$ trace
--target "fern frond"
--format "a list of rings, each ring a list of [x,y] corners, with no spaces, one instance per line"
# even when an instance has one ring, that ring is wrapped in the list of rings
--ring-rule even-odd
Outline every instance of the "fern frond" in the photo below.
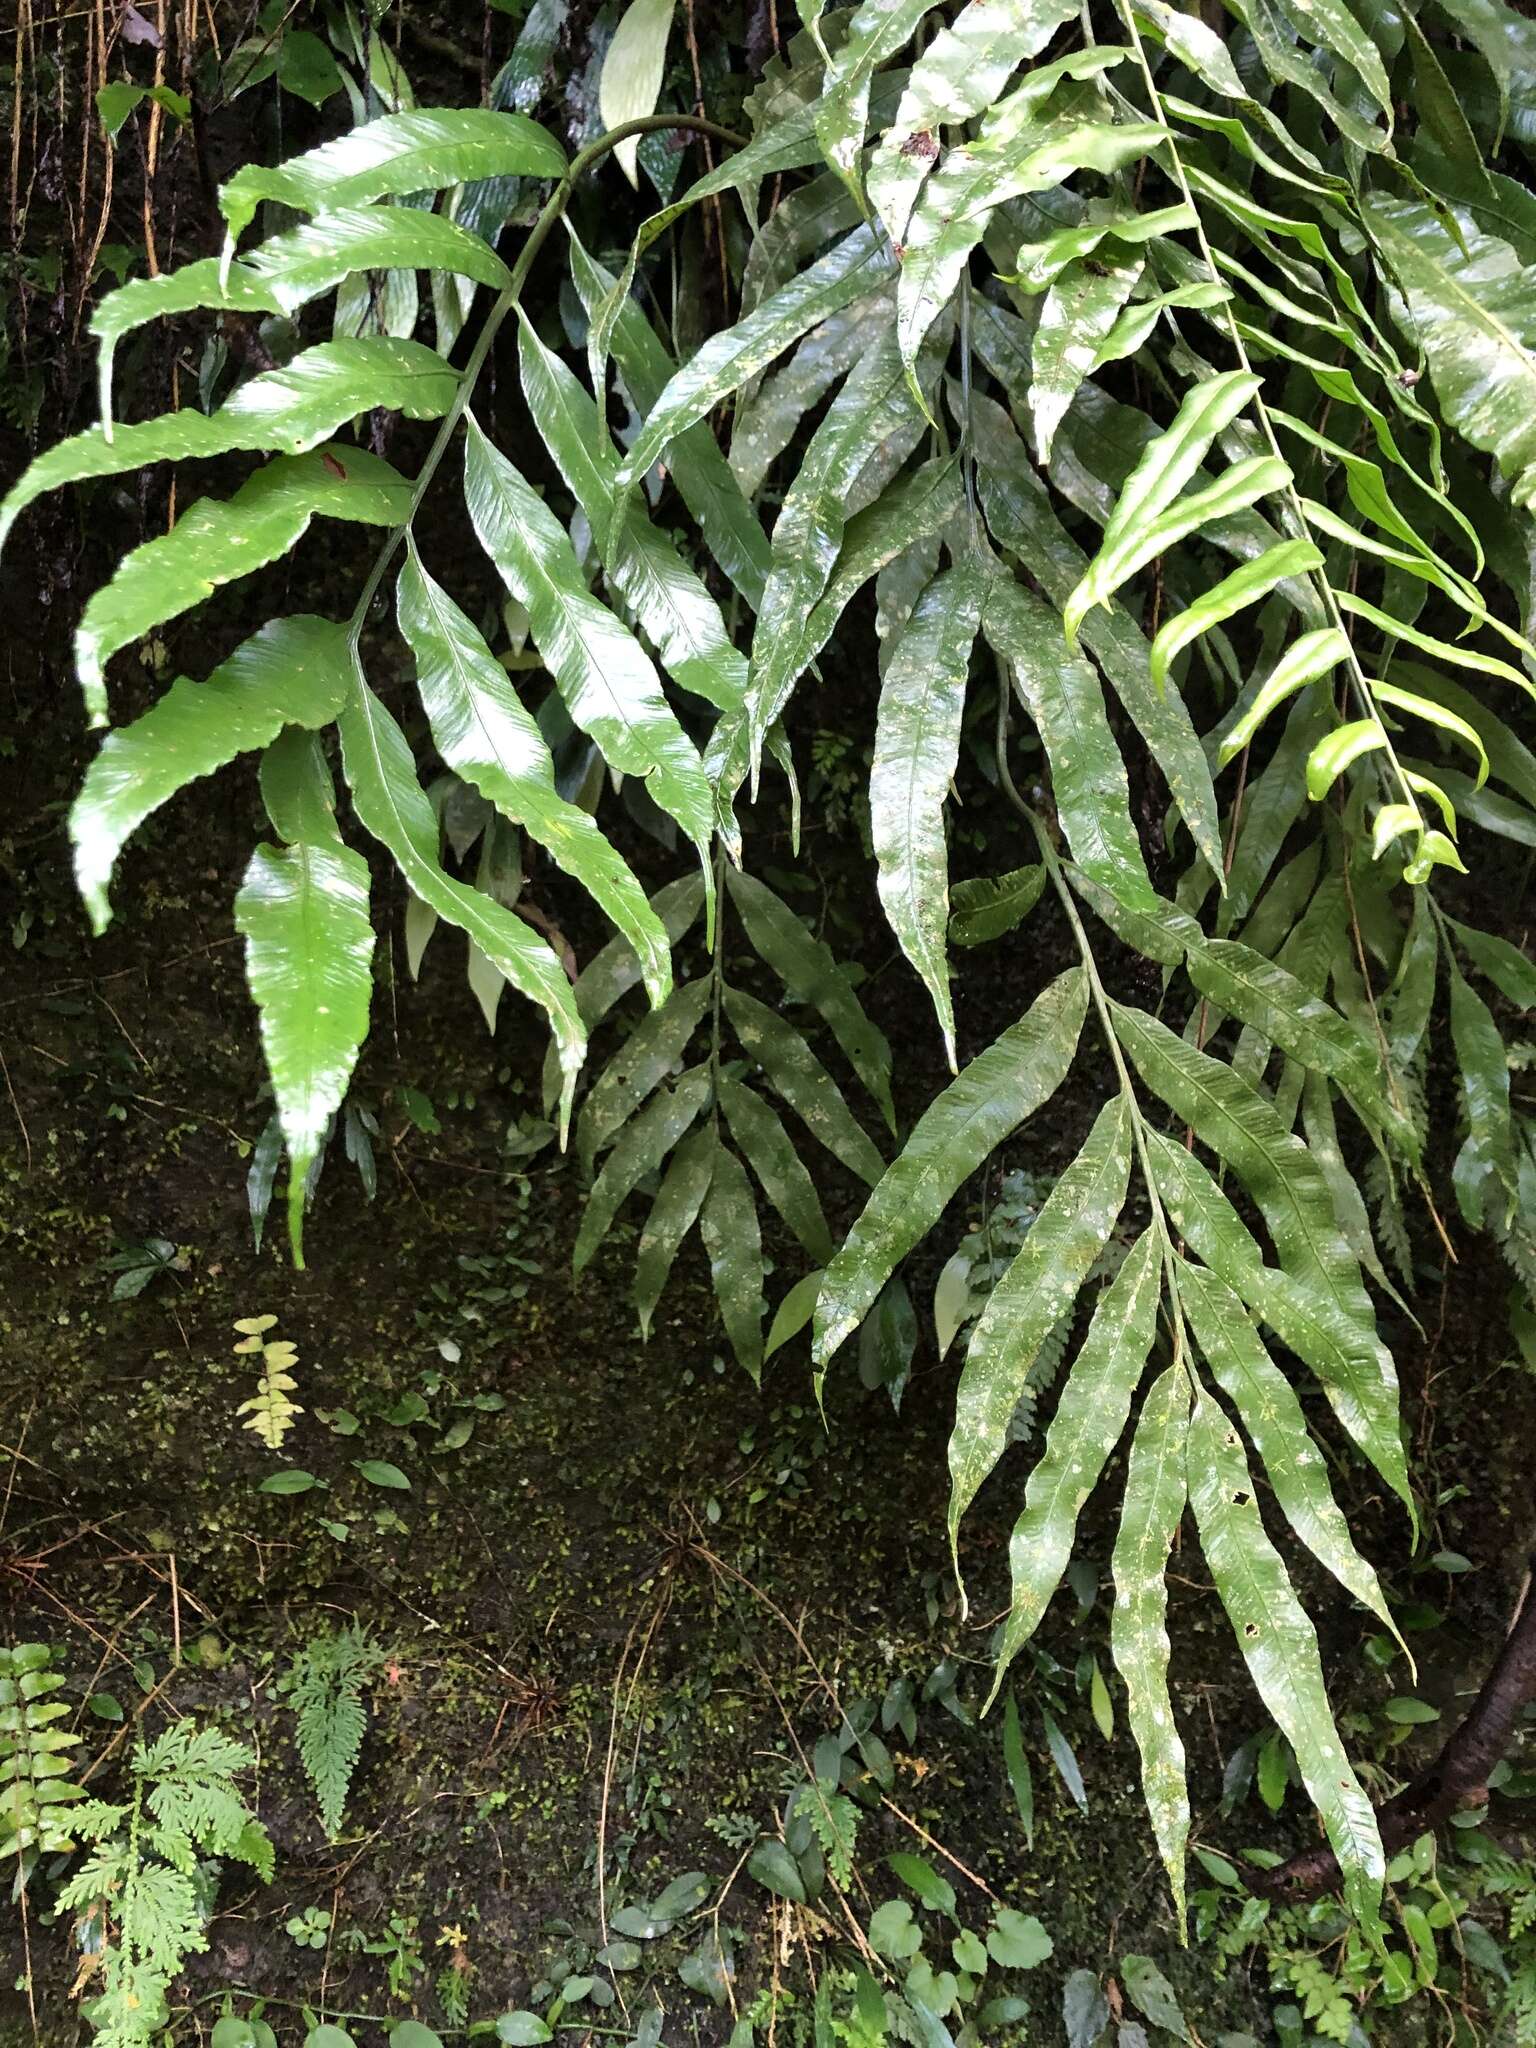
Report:
[[[99,1921],[102,1943],[98,1960],[101,1992],[84,2008],[96,2032],[97,2048],[146,2048],[168,2018],[166,1995],[189,1955],[204,1951],[212,1893],[205,1867],[209,1857],[232,1857],[247,1862],[267,1881],[274,1865],[271,1844],[232,1781],[255,1761],[250,1751],[218,1730],[186,1719],[176,1722],[149,1746],[138,1746],[131,1760],[132,1800],[127,1806],[89,1800],[77,1808],[81,1829],[98,1843],[60,1892],[61,1906]]]
[[[276,1316],[237,1319],[234,1326],[242,1338],[233,1348],[240,1355],[257,1354],[263,1364],[254,1395],[238,1405],[236,1413],[247,1418],[242,1427],[251,1430],[268,1449],[278,1451],[303,1409],[292,1397],[297,1384],[292,1372],[298,1355],[292,1342],[267,1338],[265,1333],[276,1325]]]
[[[846,1890],[852,1885],[860,1816],[858,1807],[847,1794],[827,1789],[818,1783],[801,1786],[796,1796],[795,1811],[808,1824],[824,1856],[828,1873],[837,1889]]]
[[[297,1718],[296,1740],[301,1763],[315,1793],[323,1825],[333,1838],[339,1831],[368,1722],[362,1693],[382,1661],[382,1652],[363,1627],[355,1623],[339,1631],[315,1636],[297,1654],[282,1684]]]
[[[76,1834],[90,1829],[69,1810],[82,1798],[81,1788],[72,1781],[69,1751],[78,1746],[80,1737],[55,1725],[69,1710],[65,1703],[50,1698],[64,1683],[64,1675],[52,1668],[53,1650],[43,1643],[27,1643],[0,1649],[0,1854],[22,1858],[24,1870],[36,1853],[52,1854],[69,1847]]]

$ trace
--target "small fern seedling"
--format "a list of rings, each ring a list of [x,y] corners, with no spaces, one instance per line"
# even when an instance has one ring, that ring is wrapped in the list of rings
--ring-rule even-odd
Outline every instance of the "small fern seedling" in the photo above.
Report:
[[[17,1855],[25,1872],[37,1853],[54,1853],[73,1844],[68,1815],[60,1809],[82,1797],[80,1787],[71,1781],[69,1752],[81,1738],[54,1725],[70,1711],[67,1703],[51,1698],[64,1683],[63,1674],[51,1669],[52,1649],[44,1643],[28,1643],[0,1649],[0,1855]]]
[[[254,1396],[240,1404],[235,1413],[247,1417],[242,1426],[252,1431],[269,1450],[278,1451],[298,1416],[305,1411],[291,1398],[297,1384],[292,1372],[297,1358],[295,1346],[287,1340],[267,1340],[265,1333],[276,1326],[277,1318],[272,1315],[237,1319],[233,1325],[242,1338],[233,1348],[240,1355],[260,1355],[262,1368]]]
[[[859,1810],[847,1795],[816,1781],[800,1786],[795,1799],[794,1814],[806,1822],[822,1852],[828,1873],[837,1889],[847,1891],[852,1884],[859,1823]]]
[[[335,1633],[316,1634],[299,1652],[282,1684],[298,1717],[297,1744],[301,1764],[313,1788],[323,1824],[333,1839],[339,1831],[367,1723],[362,1690],[380,1662],[380,1651],[362,1626],[353,1624]]]

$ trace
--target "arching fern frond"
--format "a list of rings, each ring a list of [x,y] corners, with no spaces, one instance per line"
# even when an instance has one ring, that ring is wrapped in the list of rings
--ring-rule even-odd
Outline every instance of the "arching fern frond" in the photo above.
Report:
[[[623,1030],[575,1113],[576,1155],[591,1184],[574,1260],[583,1271],[640,1199],[632,1300],[644,1329],[695,1225],[732,1346],[750,1372],[813,1311],[817,1381],[855,1330],[905,1313],[898,1266],[1083,1060],[1110,1078],[1068,1163],[972,1316],[950,1453],[955,1554],[1025,1402],[1044,1424],[1013,1542],[998,1677],[1044,1615],[1086,1501],[1129,1440],[1112,1629],[1160,1849],[1180,1903],[1189,1808],[1170,1684],[1164,1570],[1188,1506],[1246,1667],[1293,1749],[1364,1921],[1381,1889],[1380,1840],[1330,1714],[1313,1636],[1257,1497],[1379,1622],[1391,1614],[1335,1500],[1321,1439],[1335,1427],[1413,1517],[1395,1374],[1368,1288],[1411,1277],[1410,1214],[1438,1160],[1424,1105],[1434,1003],[1443,994],[1459,1088],[1451,1193],[1465,1225],[1495,1233],[1525,1286],[1536,1272],[1536,1154],[1497,1006],[1536,999],[1520,955],[1458,914],[1450,891],[1489,840],[1536,845],[1536,757],[1519,728],[1536,670],[1530,637],[1536,240],[1527,199],[1489,155],[1528,63],[1513,13],[1438,11],[1402,25],[1334,1],[1229,0],[1230,32],[1160,0],[972,0],[947,16],[918,0],[868,0],[818,16],[766,67],[728,152],[600,264],[565,222],[573,187],[640,131],[710,125],[663,115],[600,138],[573,161],[521,112],[399,111],[224,187],[225,256],[112,293],[95,313],[106,390],[117,339],[155,318],[318,306],[356,327],[370,271],[397,285],[368,333],[313,343],[202,414],[101,426],[41,455],[0,508],[0,534],[46,491],[205,454],[269,456],[248,480],[130,555],[82,620],[78,662],[92,721],[106,720],[108,664],[241,568],[276,561],[320,515],[383,531],[348,620],[280,619],[104,740],[71,818],[80,883],[99,925],[116,857],[134,830],[191,782],[256,751],[276,842],[256,849],[237,907],[290,1164],[295,1249],[307,1171],[341,1102],[367,1027],[372,910],[348,809],[407,884],[412,970],[435,917],[464,929],[487,1015],[510,982],[550,1021],[544,1097],[566,1127],[591,1033]],[[795,784],[790,736],[815,691],[870,740],[869,849],[900,972],[926,988],[952,1072],[886,1162],[852,1106],[854,1084],[900,1137],[890,1050],[851,974],[746,846],[735,803],[769,754]],[[689,351],[662,340],[659,238],[697,206],[741,197],[746,232],[719,238],[737,310]],[[524,839],[570,875],[616,930],[575,976],[518,910]],[[603,822],[604,786],[632,782],[697,865],[647,897]],[[1024,985],[1013,1020],[976,1051],[947,944],[1008,943]],[[973,785],[1000,793],[1015,837],[951,889],[949,806]],[[485,560],[458,583],[419,515],[462,437],[464,503]],[[509,258],[488,246],[466,180],[549,179],[549,200]],[[440,426],[412,482],[337,438],[379,407]],[[575,350],[523,301],[530,271],[563,222]],[[816,1269],[789,1289],[767,1339],[761,1193]],[[1487,68],[1486,106],[1408,132],[1397,117],[1465,62]],[[840,1250],[828,1222],[823,1153],[871,1190]],[[514,435],[502,436],[482,374],[515,326]],[[240,257],[234,248],[269,199],[306,216]],[[477,283],[497,293],[459,370],[448,364]],[[414,702],[386,700],[394,626],[414,663]],[[1030,907],[1048,890],[1068,956],[1043,959]],[[506,589],[519,621],[504,652],[475,603]],[[437,349],[415,338],[419,268],[433,274]],[[371,611],[399,556],[393,627]],[[479,809],[461,844],[444,788]],[[408,733],[431,735],[435,804]],[[1031,747],[1028,801],[1015,783],[1015,743]]]

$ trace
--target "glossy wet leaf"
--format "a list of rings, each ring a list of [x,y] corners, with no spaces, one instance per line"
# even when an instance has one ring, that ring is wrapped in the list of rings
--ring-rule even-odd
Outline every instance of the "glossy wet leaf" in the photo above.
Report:
[[[1150,907],[1155,899],[1131,813],[1126,769],[1105,714],[1102,688],[1092,666],[1068,649],[1059,620],[1012,577],[995,579],[987,593],[984,626],[989,641],[1010,665],[1018,692],[1034,720],[1049,759],[1057,814],[1077,864],[1129,905]]]
[[[642,979],[642,961],[625,938],[615,937],[598,950],[577,977],[572,989],[577,1010],[585,1026],[591,1031]],[[698,918],[704,903],[704,877],[696,871],[663,885],[650,899],[650,907],[661,926],[670,947],[678,944]],[[549,1115],[560,1093],[560,1076],[557,1052],[552,1046],[545,1059],[542,1090],[544,1114]]]
[[[601,125],[609,130],[655,111],[665,69],[667,47],[674,9],[674,0],[629,0],[604,56],[598,90]],[[618,142],[614,154],[631,186],[638,185],[637,160],[640,138],[634,135]]]
[[[833,1242],[814,1183],[776,1111],[761,1095],[724,1075],[720,1081],[720,1100],[734,1143],[756,1175],[771,1203],[808,1253],[821,1266],[832,1257]]]
[[[584,886],[634,948],[652,1003],[662,1002],[671,989],[671,963],[666,934],[635,876],[588,812],[557,794],[552,757],[538,726],[520,702],[506,669],[496,660],[470,619],[423,569],[413,544],[396,585],[400,628],[415,661],[418,688],[442,762],[547,850],[558,866]]]
[[[672,541],[652,523],[635,493],[620,493],[617,484],[619,458],[595,404],[569,368],[543,345],[525,321],[520,330],[521,377],[531,413],[567,484],[586,515],[610,578],[655,646],[664,667],[677,683],[722,710],[739,706],[747,687],[747,659],[733,646],[718,603]]]
[[[707,1128],[695,1132],[677,1147],[668,1166],[640,1236],[632,1295],[643,1335],[648,1336],[652,1317],[685,1235],[698,1218],[721,1149],[713,1132]]]
[[[691,1127],[709,1100],[708,1072],[700,1066],[684,1076],[674,1086],[662,1088],[643,1109],[629,1120],[612,1148],[585,1203],[573,1255],[573,1269],[580,1273],[595,1254],[623,1202],[645,1176],[655,1171]]]
[[[913,207],[937,153],[937,133],[942,125],[957,125],[980,113],[995,99],[1018,66],[1041,51],[1062,24],[1076,13],[1070,0],[967,0],[950,23],[944,24],[921,51],[902,94],[894,122],[881,139],[868,176],[868,197],[881,215],[894,243],[903,243]]]
[[[1311,541],[1292,539],[1267,550],[1253,562],[1244,563],[1167,621],[1154,640],[1149,661],[1155,687],[1165,688],[1170,663],[1184,647],[1270,593],[1286,579],[1303,575],[1322,566],[1323,555]]]
[[[1301,1778],[1319,1811],[1342,1871],[1345,1893],[1353,1911],[1368,1925],[1374,1923],[1381,1894],[1384,1860],[1375,1814],[1349,1763],[1329,1705],[1313,1627],[1297,1599],[1283,1563],[1264,1530],[1250,1475],[1236,1433],[1209,1395],[1197,1394],[1189,1426],[1188,1485],[1207,1561],[1257,1691],[1292,1747]]]
[[[922,341],[953,292],[992,215],[1004,202],[1056,187],[1074,173],[1089,170],[1108,178],[1155,147],[1167,132],[1155,123],[1128,121],[1118,125],[1048,111],[1045,102],[1061,67],[1048,65],[990,113],[975,141],[950,151],[930,177],[906,231],[898,283],[897,329],[904,361],[914,369]],[[1065,61],[1077,72],[1101,71],[1119,60],[1118,50],[1089,50]]]
[[[467,422],[465,486],[467,504],[478,537],[516,598],[528,609],[533,637],[555,676],[573,721],[594,739],[612,768],[644,779],[650,794],[705,855],[713,836],[714,804],[699,756],[667,704],[651,661],[627,627],[589,593],[568,537],[538,495],[470,418]]]
[[[666,456],[670,477],[695,520],[707,547],[731,583],[754,608],[760,600],[769,562],[769,541],[758,518],[738,484],[707,423],[701,421],[675,435]],[[676,365],[635,300],[627,295],[619,305],[608,336],[613,358],[638,409],[649,414],[673,376]],[[593,316],[616,285],[612,275],[595,262],[571,233],[572,276],[588,316]]]
[[[917,603],[882,682],[869,789],[870,814],[880,899],[900,945],[933,997],[951,1067],[955,1065],[955,1031],[946,949],[949,880],[943,811],[958,760],[968,670],[984,596],[983,572],[966,564],[937,577]]]
[[[1362,1282],[1357,1261],[1338,1229],[1326,1181],[1302,1141],[1285,1128],[1272,1104],[1225,1064],[1188,1044],[1151,1017],[1113,1005],[1117,1034],[1146,1082],[1242,1180],[1265,1218],[1284,1272],[1269,1284],[1256,1277],[1257,1247],[1219,1192],[1195,1159],[1173,1160],[1171,1146],[1156,1152],[1180,1201],[1215,1209],[1215,1237],[1228,1247],[1226,1258],[1195,1248],[1250,1304],[1257,1289],[1275,1306],[1265,1312],[1283,1338],[1323,1375],[1329,1398],[1350,1436],[1407,1506],[1411,1504],[1399,1415],[1396,1373]],[[1201,1175],[1219,1199],[1214,1206],[1201,1196]]]
[[[1190,1817],[1184,1753],[1169,1692],[1166,1571],[1186,1503],[1185,1446],[1190,1401],[1187,1377],[1181,1365],[1171,1365],[1150,1386],[1138,1418],[1129,1457],[1122,1510],[1112,1558],[1115,1595],[1110,1618],[1111,1652],[1126,1687],[1128,1719],[1140,1753],[1144,1794],[1158,1850],[1168,1876],[1181,1934],[1185,1909],[1185,1859]]]
[[[747,705],[749,739],[754,767],[769,725],[781,714],[788,691],[801,667],[801,636],[804,623],[826,591],[837,562],[854,491],[875,447],[906,428],[913,439],[921,429],[921,416],[910,391],[888,322],[863,348],[810,439],[774,526],[770,570],[755,625]]]
[[[1141,275],[1142,265],[1138,259],[1106,263],[1099,261],[1069,264],[1051,283],[1036,324],[1033,340],[1032,420],[1039,461],[1049,463],[1056,430],[1086,376],[1093,370],[1099,351]]]
[[[1536,495],[1536,315],[1533,311],[1533,276],[1507,242],[1484,232],[1465,215],[1457,215],[1455,233],[1422,198],[1380,195],[1365,202],[1365,221],[1402,291],[1438,397],[1448,419],[1478,448],[1492,455],[1509,482],[1515,504],[1529,506]]]
[[[410,110],[381,116],[276,167],[245,164],[220,189],[220,205],[232,238],[237,238],[264,200],[273,200],[298,212],[315,213],[360,205],[383,197],[425,191],[474,179],[511,175],[558,179],[566,169],[564,153],[554,138],[524,115],[481,108]]]
[[[1039,900],[1046,883],[1045,868],[1037,863],[998,877],[972,880],[956,884],[950,895],[951,911],[949,938],[953,944],[968,947],[989,943],[1016,929]]]
[[[1095,607],[1106,603],[1118,586],[1158,549],[1159,520],[1174,506],[1199,469],[1215,438],[1236,418],[1259,390],[1260,380],[1252,374],[1234,371],[1200,382],[1188,393],[1170,427],[1148,444],[1121,491],[1105,529],[1100,549],[1064,610],[1068,633],[1074,638],[1085,616]]]
[[[742,870],[731,870],[726,881],[731,900],[755,949],[783,982],[792,999],[815,1008],[894,1130],[895,1116],[890,1094],[891,1048],[872,1022],[829,947],[810,933],[798,916],[760,880]]]
[[[1103,1107],[1079,1154],[1060,1176],[1025,1237],[1023,1245],[990,1296],[972,1334],[956,1398],[956,1412],[948,1450],[951,1484],[948,1522],[952,1552],[957,1550],[959,1522],[1006,1446],[1008,1426],[1046,1338],[1070,1310],[1089,1270],[1107,1241],[1126,1197],[1131,1162],[1131,1127],[1124,1098],[1117,1094]]]
[[[431,270],[446,272],[501,291],[510,284],[510,272],[485,239],[445,216],[410,206],[342,206],[264,242],[245,258],[242,267],[265,282],[279,312],[290,314],[362,271]]]
[[[341,446],[271,459],[227,500],[203,499],[190,506],[169,533],[127,553],[110,581],[86,605],[75,639],[76,667],[88,695],[99,698],[105,691],[104,667],[115,652],[209,598],[218,587],[281,558],[302,538],[316,515],[387,527],[402,524],[410,514],[411,487],[391,466],[363,450]]]
[[[1128,1953],[1120,1958],[1119,1974],[1122,1985],[1130,2000],[1152,2025],[1187,2043],[1192,2037],[1172,1987],[1151,1957]]]
[[[1355,1547],[1330,1485],[1324,1456],[1311,1437],[1302,1407],[1292,1387],[1269,1356],[1242,1301],[1215,1275],[1181,1261],[1177,1272],[1180,1299],[1196,1341],[1263,1462],[1277,1502],[1299,1538],[1340,1583],[1395,1633],[1395,1627],[1374,1569]]]
[[[235,922],[247,944],[247,977],[260,1014],[263,1046],[289,1162],[289,1219],[295,1262],[302,1266],[302,1219],[306,1178],[343,1099],[368,1027],[374,935],[370,914],[368,868],[361,856],[337,842],[257,847],[235,902]]]
[[[137,424],[117,426],[110,439],[97,427],[54,445],[31,465],[0,506],[0,545],[20,512],[40,495],[72,482],[124,473],[155,461],[213,457],[240,450],[273,450],[296,454],[312,449],[361,412],[383,407],[417,419],[440,417],[453,402],[459,380],[435,352],[411,341],[372,338],[327,342],[304,351],[282,368],[264,371],[240,385],[219,410],[207,415],[187,409]],[[99,693],[88,692],[88,709],[99,724],[103,708]]]
[[[710,338],[690,361],[675,372],[647,415],[644,426],[622,467],[619,483],[625,488],[638,481],[678,436],[765,367],[819,321],[876,286],[890,269],[890,254],[868,227],[861,226],[802,274],[766,300],[733,327]]]
[[[746,1053],[762,1067],[775,1090],[804,1123],[814,1136],[852,1172],[871,1185],[879,1181],[884,1169],[880,1153],[854,1117],[839,1087],[800,1033],[775,1010],[727,984],[723,1007]]]
[[[1032,1850],[1034,1839],[1034,1796],[1032,1774],[1024,1746],[1016,1696],[1010,1689],[1005,1700],[1002,1742],[1005,1766],[1028,1848]]]
[[[1120,1437],[1151,1348],[1162,1285],[1161,1246],[1155,1231],[1144,1232],[1097,1304],[1087,1333],[1070,1367],[1040,1455],[1028,1476],[1023,1507],[1010,1539],[1011,1596],[998,1657],[1000,1671],[1035,1631],[1070,1559],[1078,1519]],[[1049,1204],[1030,1233],[1047,1221]]]
[[[890,1274],[935,1222],[959,1187],[1011,1132],[1055,1092],[1070,1066],[1086,1011],[1087,989],[1081,971],[1071,970],[1047,988],[1024,1017],[951,1081],[924,1113],[895,1162],[885,1173],[824,1277],[816,1314],[815,1358],[823,1367],[868,1311]]]
[[[1402,1109],[1390,1099],[1390,1078],[1383,1075],[1379,1047],[1366,1038],[1363,1031],[1306,988],[1288,969],[1238,941],[1199,938],[1187,950],[1186,963],[1192,984],[1223,1011],[1236,1016],[1311,1069],[1327,1075],[1347,1091],[1370,1119],[1389,1131],[1411,1157],[1417,1150],[1417,1142]]]
[[[1343,632],[1330,626],[1302,635],[1288,648],[1266,678],[1246,711],[1230,727],[1220,747],[1223,764],[1247,746],[1271,711],[1307,685],[1332,673],[1349,654],[1349,643]]]
[[[1169,790],[1203,855],[1216,873],[1222,869],[1221,837],[1211,773],[1189,714],[1177,692],[1159,694],[1151,683],[1147,642],[1122,607],[1091,614],[1082,627],[1081,638],[1117,694],[1168,783]],[[1018,555],[1053,605],[1063,606],[1085,571],[1087,557],[1060,522],[1002,406],[973,393],[969,410],[983,502],[997,539]],[[986,331],[977,325],[978,345]]]
[[[417,778],[414,760],[400,727],[359,675],[338,720],[345,771],[359,821],[390,853],[411,890],[448,922],[462,928],[509,983],[546,1011],[559,1047],[564,1086],[560,1118],[563,1132],[577,1073],[585,1053],[586,1036],[565,974],[553,951],[531,928],[484,893],[447,875],[439,861],[437,820]]]
[[[69,818],[76,878],[95,931],[103,931],[112,916],[107,889],[118,852],[141,823],[193,779],[213,773],[244,752],[268,746],[286,726],[324,727],[337,715],[351,687],[352,667],[344,628],[310,614],[270,621],[226,659],[205,682],[180,678],[139,719],[106,735],[87,771]]]
[[[598,1152],[614,1141],[628,1120],[674,1068],[708,1009],[711,990],[707,977],[677,987],[665,1003],[642,1018],[590,1088],[577,1120],[576,1151],[590,1172]]]
[[[711,1278],[726,1331],[739,1362],[754,1380],[760,1376],[763,1353],[762,1323],[764,1269],[756,1205],[745,1169],[732,1152],[721,1144],[716,1151],[699,1219],[699,1229],[709,1259]]]

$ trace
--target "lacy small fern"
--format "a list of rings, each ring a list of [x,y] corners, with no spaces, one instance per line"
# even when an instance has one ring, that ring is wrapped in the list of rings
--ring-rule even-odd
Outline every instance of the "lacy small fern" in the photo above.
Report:
[[[1278,1951],[1270,1957],[1272,1983],[1289,1990],[1301,2004],[1303,2014],[1318,2036],[1341,2045],[1350,2041],[1356,2020],[1356,2007],[1346,1988],[1319,1957],[1304,1951]]]
[[[828,1789],[819,1782],[801,1786],[796,1794],[795,1813],[806,1822],[822,1851],[830,1878],[837,1889],[846,1891],[852,1883],[860,1818],[859,1808],[846,1794]]]
[[[332,1838],[339,1832],[367,1724],[363,1690],[381,1662],[381,1651],[363,1627],[354,1623],[336,1632],[316,1635],[299,1652],[282,1684],[297,1718],[297,1746],[301,1763],[314,1791],[322,1822]]]
[[[233,1348],[238,1355],[259,1355],[263,1365],[254,1396],[239,1404],[236,1413],[246,1418],[242,1426],[253,1432],[268,1449],[278,1451],[303,1409],[292,1398],[297,1383],[292,1373],[297,1359],[296,1347],[289,1341],[268,1339],[265,1333],[276,1326],[277,1316],[271,1315],[236,1319],[234,1327],[241,1337]]]
[[[85,1980],[100,1987],[84,2007],[100,2048],[143,2048],[168,2020],[167,1993],[188,1956],[207,1948],[205,1928],[218,1872],[206,1859],[232,1859],[247,1864],[264,1883],[273,1875],[272,1843],[234,1782],[255,1761],[251,1751],[221,1733],[186,1720],[177,1723],[149,1746],[137,1745],[130,1764],[131,1797],[123,1803],[87,1799],[73,1808],[74,1831],[95,1845],[60,1893],[60,1906],[77,1914],[95,1949]]]

